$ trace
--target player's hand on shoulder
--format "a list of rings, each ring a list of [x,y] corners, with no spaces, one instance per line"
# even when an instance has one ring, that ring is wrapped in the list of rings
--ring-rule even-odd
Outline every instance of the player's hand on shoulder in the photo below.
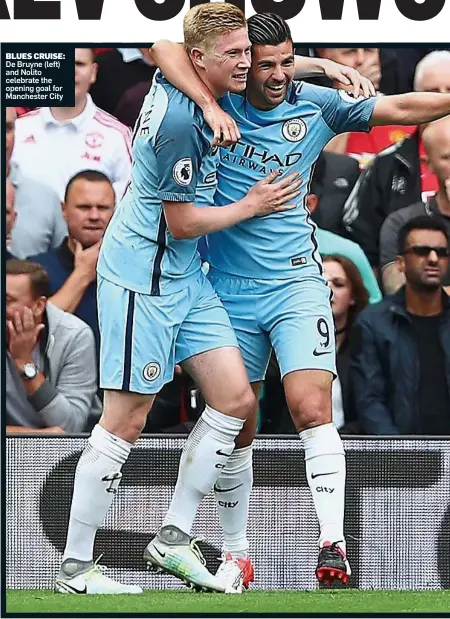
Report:
[[[204,119],[213,131],[214,135],[212,146],[229,146],[237,142],[241,136],[234,119],[230,116],[219,106],[217,102],[214,102],[209,105],[204,107],[203,110]]]
[[[297,206],[296,201],[301,192],[300,188],[302,181],[298,173],[292,173],[285,177],[280,179],[282,171],[276,170],[270,173],[266,178],[260,181],[250,189],[247,195],[250,199],[253,212],[253,216],[260,216],[268,214],[292,209]]]
[[[88,248],[84,249],[79,241],[75,241],[74,264],[75,268],[84,274],[90,281],[94,281],[96,277],[96,268],[102,241],[101,240]]]
[[[376,90],[371,80],[363,75],[356,69],[330,60],[326,67],[326,73],[329,78],[337,83],[338,88],[344,89],[352,93],[356,98],[362,95],[366,98],[376,95]]]

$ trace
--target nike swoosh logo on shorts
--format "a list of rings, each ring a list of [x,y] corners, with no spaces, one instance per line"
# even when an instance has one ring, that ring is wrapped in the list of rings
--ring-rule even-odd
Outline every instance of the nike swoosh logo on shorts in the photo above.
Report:
[[[317,349],[316,348],[313,352],[313,356],[317,357],[320,356],[325,355],[330,353],[332,351],[317,351]]]
[[[222,493],[226,492],[230,492],[237,489],[243,485],[244,484],[238,484],[237,486],[230,488],[219,488],[214,484],[213,488],[215,492]]]
[[[328,472],[315,474],[311,474],[311,478],[314,479],[317,477],[322,476],[334,474],[337,474],[338,472],[339,471],[335,471],[331,472]]]

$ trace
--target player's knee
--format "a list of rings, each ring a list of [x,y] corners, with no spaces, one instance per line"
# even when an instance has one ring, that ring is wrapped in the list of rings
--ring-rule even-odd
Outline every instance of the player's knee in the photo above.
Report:
[[[310,387],[307,391],[290,404],[291,412],[297,431],[301,431],[331,422],[331,396],[329,387],[322,385],[315,385]]]
[[[248,419],[253,413],[256,407],[256,398],[250,386],[241,389],[231,396],[225,404],[221,412],[240,419]]]
[[[134,443],[139,437],[145,425],[152,401],[151,397],[132,396],[119,398],[114,395],[106,398],[101,422],[101,425],[109,432],[129,442]]]
[[[121,419],[110,419],[106,416],[103,416],[101,420],[101,425],[110,433],[131,443],[135,443],[141,434],[146,422],[146,415],[140,414],[131,414]]]

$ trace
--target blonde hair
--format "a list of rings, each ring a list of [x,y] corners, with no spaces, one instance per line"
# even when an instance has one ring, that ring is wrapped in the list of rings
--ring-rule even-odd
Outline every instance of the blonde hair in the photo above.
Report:
[[[189,54],[193,48],[200,48],[209,53],[213,48],[218,38],[222,35],[242,28],[246,28],[247,25],[245,17],[241,10],[234,5],[227,3],[219,3],[215,3],[201,4],[194,7],[187,12],[184,18],[183,24],[184,36],[184,45]]]

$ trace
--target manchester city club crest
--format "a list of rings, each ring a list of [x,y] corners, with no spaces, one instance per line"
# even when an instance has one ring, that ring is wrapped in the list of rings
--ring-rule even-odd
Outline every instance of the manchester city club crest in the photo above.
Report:
[[[161,369],[159,364],[155,362],[149,362],[143,369],[143,375],[144,379],[151,382],[152,381],[159,377],[160,373],[161,373]]]
[[[302,140],[305,136],[307,132],[307,128],[306,123],[302,120],[297,118],[284,122],[282,129],[282,133],[285,139],[291,142],[298,142]]]

